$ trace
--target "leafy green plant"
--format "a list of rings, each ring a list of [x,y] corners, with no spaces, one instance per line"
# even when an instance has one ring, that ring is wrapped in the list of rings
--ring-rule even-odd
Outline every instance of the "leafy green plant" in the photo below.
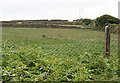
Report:
[[[3,30],[3,34],[2,55],[2,80],[6,82],[11,81],[58,81],[62,82],[69,81],[105,81],[116,81],[119,79],[118,75],[119,73],[118,66],[117,45],[117,41],[111,41],[111,54],[109,58],[104,60],[103,55],[103,46],[104,42],[102,40],[103,36],[103,32],[84,30],[86,31],[59,29],[30,29],[16,28],[6,28],[4,29]],[[47,38],[42,38],[43,32],[46,31]],[[94,36],[94,35],[98,35],[92,39],[88,36],[91,34]],[[116,34],[111,34],[111,37],[116,38],[117,38]],[[62,34],[62,37],[58,37],[58,36]],[[12,34],[10,33],[14,33],[14,35]]]

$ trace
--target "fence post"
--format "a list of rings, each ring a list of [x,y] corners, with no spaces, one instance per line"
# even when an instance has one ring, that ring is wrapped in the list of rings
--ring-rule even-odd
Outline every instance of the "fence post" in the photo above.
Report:
[[[104,52],[105,52],[104,57],[106,57],[106,58],[110,56],[110,31],[109,26],[106,26],[105,29],[105,39]]]

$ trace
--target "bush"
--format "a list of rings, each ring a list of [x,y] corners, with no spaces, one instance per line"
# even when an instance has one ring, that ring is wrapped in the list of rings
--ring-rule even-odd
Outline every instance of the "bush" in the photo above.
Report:
[[[116,24],[110,24],[110,27],[111,33],[118,33],[119,27],[120,25]]]
[[[120,22],[120,20],[119,19],[109,15],[104,15],[102,16],[101,16],[97,18],[96,17],[95,23],[96,27],[97,27],[103,30],[107,23],[108,24],[119,24]]]
[[[88,25],[92,23],[92,20],[90,19],[86,19],[88,18],[84,19],[83,18],[82,23],[85,23],[83,24]]]

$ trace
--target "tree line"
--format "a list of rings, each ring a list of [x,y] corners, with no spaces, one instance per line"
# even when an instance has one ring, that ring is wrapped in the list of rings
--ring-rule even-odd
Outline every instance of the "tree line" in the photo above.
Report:
[[[109,24],[111,27],[113,32],[116,32],[115,29],[117,30],[119,25],[120,21],[119,19],[114,17],[110,15],[104,14],[106,15],[103,15],[99,17],[98,17],[95,19],[83,18],[75,20],[74,20],[71,22],[70,22],[67,20],[61,20],[57,19],[53,20],[20,20],[6,21],[2,21],[2,27],[34,27],[38,28],[45,27],[50,28],[48,27],[53,28],[51,27],[58,28],[62,28],[60,27],[65,28],[75,28],[75,26],[68,26],[71,25],[81,25],[85,27],[85,28],[89,28],[97,30],[104,30],[104,26],[105,28],[106,24]],[[62,26],[64,25],[69,25],[67,26]],[[78,28],[77,26],[76,28]]]

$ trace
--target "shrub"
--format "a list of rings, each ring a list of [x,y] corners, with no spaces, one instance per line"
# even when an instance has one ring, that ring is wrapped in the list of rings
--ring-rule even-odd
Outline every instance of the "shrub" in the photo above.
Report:
[[[106,15],[101,16],[97,18],[96,17],[95,24],[95,25],[102,30],[103,30],[106,25],[106,23],[109,24],[119,24],[120,22],[120,20],[119,19],[109,15],[104,14]]]

